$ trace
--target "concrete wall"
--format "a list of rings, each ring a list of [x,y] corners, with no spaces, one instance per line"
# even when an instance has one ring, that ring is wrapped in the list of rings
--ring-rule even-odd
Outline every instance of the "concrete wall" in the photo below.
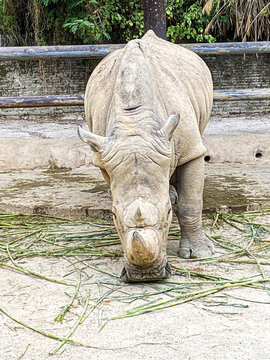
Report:
[[[0,62],[0,96],[4,97],[9,96],[21,96],[83,93],[89,76],[96,65],[98,61],[90,60],[54,60],[50,61],[4,61]],[[205,56],[204,59],[212,72],[215,89],[270,88],[270,54],[265,54],[261,55],[227,55]],[[83,115],[83,111],[82,107],[61,107],[57,108],[21,109],[0,109],[0,117],[23,118],[25,119],[35,117],[63,118],[67,120],[74,120]],[[221,114],[223,115],[230,114],[265,112],[269,110],[270,106],[270,101],[243,101],[241,102],[230,102],[214,103],[213,115]]]

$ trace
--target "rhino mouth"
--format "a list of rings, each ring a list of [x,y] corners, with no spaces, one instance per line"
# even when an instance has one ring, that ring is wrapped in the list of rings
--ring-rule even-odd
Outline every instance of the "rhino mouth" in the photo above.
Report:
[[[125,266],[122,271],[121,276],[122,281],[127,282],[125,283],[135,282],[139,282],[154,281],[167,279],[169,278],[171,274],[171,270],[170,266],[168,262],[164,263],[166,264],[163,263],[158,266],[144,267],[137,266],[133,264],[128,264],[128,266]]]

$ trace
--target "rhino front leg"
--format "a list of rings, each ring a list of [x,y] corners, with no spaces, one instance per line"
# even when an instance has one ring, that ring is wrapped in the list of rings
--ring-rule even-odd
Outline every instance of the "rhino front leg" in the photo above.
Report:
[[[177,215],[181,230],[181,237],[179,251],[178,253],[181,258],[198,258],[211,256],[214,252],[214,248],[211,242],[204,234],[202,230],[202,214],[204,179],[204,156],[191,161],[179,167],[177,167],[174,179],[174,183],[178,192],[177,211]]]

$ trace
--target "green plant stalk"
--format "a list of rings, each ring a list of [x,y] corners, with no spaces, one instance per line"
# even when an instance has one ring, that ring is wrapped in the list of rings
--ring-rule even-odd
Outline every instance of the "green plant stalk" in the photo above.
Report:
[[[226,221],[226,218],[229,222],[231,219],[231,221],[247,225],[253,225],[257,227],[260,227],[266,231],[269,232],[270,230],[265,227],[267,226],[269,227],[270,225],[266,224],[262,224],[252,221],[248,218],[248,214],[250,213],[244,213],[240,215],[230,214],[229,215],[225,213],[218,212],[218,214],[220,214],[223,220]],[[254,214],[253,216],[257,214],[255,213]],[[259,215],[264,215],[262,214],[258,214]]]
[[[14,261],[10,253],[8,244],[6,244],[6,251],[7,249],[8,256],[10,260],[14,266],[14,267],[18,267],[16,263]]]
[[[31,275],[50,282],[68,286],[74,286],[74,284],[68,283],[64,281],[60,280],[58,280],[44,276],[35,272],[21,267],[16,265],[12,266],[8,264],[4,263],[0,263],[0,268],[1,266],[14,270],[24,273],[28,275]]]
[[[70,339],[71,338],[60,337],[56,335],[47,332],[41,329],[32,326],[22,321],[15,318],[4,310],[1,306],[0,308],[0,312],[1,312],[9,318],[20,325],[48,338],[59,341],[71,344],[72,345],[80,346],[88,348],[96,349],[101,350],[119,350],[122,348],[106,348],[89,345]]]
[[[262,277],[265,278],[265,275],[263,270],[259,261],[256,257],[249,249],[254,241],[254,237],[253,236],[250,242],[245,249],[243,246],[235,244],[237,246],[241,249],[247,254],[251,256],[257,264],[261,273]]]
[[[62,323],[64,317],[71,307],[78,294],[80,288],[81,282],[81,273],[76,267],[76,270],[78,274],[78,281],[73,295],[70,301],[57,316],[54,320],[56,322],[60,322]]]
[[[243,255],[246,253],[249,254],[248,246],[247,248],[246,248],[231,241],[230,242],[230,243],[239,248],[240,248],[240,250],[236,250],[229,253],[223,254],[217,257],[211,258],[207,258],[203,259],[204,261],[211,262],[218,262],[227,261],[229,258],[238,256]],[[270,246],[267,244],[263,245],[258,245],[253,248],[253,252],[257,250],[267,249]],[[197,259],[187,259],[184,261],[194,261]]]
[[[266,213],[270,213],[270,208],[267,209],[257,210],[252,211],[244,212],[244,215],[253,215],[251,216],[258,215],[260,216]]]
[[[218,223],[219,217],[220,216],[219,213],[216,213],[213,224],[212,223],[211,229],[215,229],[213,228],[218,227]]]
[[[234,222],[227,219],[228,218],[222,217],[223,220],[230,225],[234,227],[242,232],[246,232],[246,229],[237,225],[238,224],[234,224]]]
[[[83,317],[81,322],[84,322],[89,316],[98,306],[103,300],[107,298],[107,296],[111,294],[119,288],[119,287],[110,289],[107,291],[101,296],[100,297],[92,307],[90,311],[86,314],[83,316],[85,317]]]
[[[120,297],[113,297],[107,298],[111,301],[115,301],[132,300],[136,300],[141,298],[146,299],[144,298],[149,298],[149,297],[161,294],[172,291],[175,289],[173,288],[168,288],[166,289],[162,289],[158,291],[149,293],[145,292],[141,294],[133,295],[128,295]]]
[[[257,283],[270,282],[270,279],[260,279],[258,280],[251,280],[236,282],[232,282],[217,286],[212,288],[213,289],[204,290],[196,292],[183,294],[177,296],[173,299],[162,301],[157,304],[148,306],[148,305],[144,308],[142,308],[138,311],[133,312],[132,310],[127,311],[122,315],[113,317],[109,319],[105,322],[101,328],[101,331],[109,321],[123,318],[137,316],[146,313],[167,308],[178,305],[197,299],[216,293],[224,289],[255,284]],[[185,297],[185,299],[181,298]]]
[[[48,354],[53,355],[54,355],[65,345],[67,341],[66,339],[70,339],[70,338],[74,333],[78,327],[82,322],[84,316],[88,308],[89,304],[90,291],[88,290],[86,297],[85,304],[83,311],[79,318],[72,328],[69,333],[66,337],[53,351]]]
[[[83,263],[86,267],[90,268],[104,274],[109,275],[115,278],[120,279],[120,276],[116,274],[111,273],[98,267],[88,264],[87,264],[83,261],[82,261],[77,258],[77,260],[78,260]]]
[[[40,233],[41,230],[35,230],[37,231],[33,231],[27,234],[21,236],[15,239],[10,241],[9,244],[10,245],[11,245],[21,240],[25,240],[27,238],[37,234]]]
[[[242,264],[240,263],[245,264],[258,264],[258,262],[256,260],[252,259],[223,259],[219,262],[237,263]],[[260,265],[270,265],[270,261],[267,261],[261,260],[259,261]]]
[[[248,299],[240,297],[239,297],[229,294],[225,293],[227,294],[224,294],[225,296],[240,300],[253,303],[264,304],[270,305],[270,302],[266,302],[255,300]]]
[[[153,305],[151,304],[146,306],[149,306],[149,308],[143,308],[143,306],[141,306],[139,312],[137,307],[136,310],[138,311],[132,312],[132,310],[128,311],[127,311],[122,315],[112,317],[107,320],[104,323],[101,327],[99,331],[103,330],[103,328],[107,325],[109,321],[114,320],[121,319],[129,317],[138,316],[145,313],[163,309],[169,307],[177,305],[197,299],[209,295],[218,291],[211,290],[207,291],[204,291],[206,290],[195,293],[195,295],[189,296],[191,294],[186,294],[180,295],[174,298],[175,299],[181,297],[186,297],[186,299],[176,302],[168,304],[165,304],[169,301],[170,302],[174,301],[171,299],[167,301],[159,302],[161,303]]]
[[[213,275],[205,273],[200,272],[196,272],[196,271],[178,267],[172,266],[178,271],[181,273],[185,273],[192,276],[205,278],[206,279],[212,280],[219,283],[224,283],[230,282],[234,283],[235,282],[231,279],[220,277]],[[254,287],[254,285],[245,285],[249,287]],[[241,282],[243,281],[247,281],[245,280],[241,280]],[[223,258],[221,261],[224,262]],[[229,260],[226,262],[230,262],[230,260]],[[237,262],[237,260],[236,260],[233,262]],[[254,260],[253,260],[251,261],[256,261]],[[255,262],[254,262],[252,263],[257,263]],[[257,284],[256,288],[258,286]]]
[[[27,249],[27,250],[35,244],[40,241],[44,241],[44,239],[46,236],[47,235],[43,233],[43,234],[38,231],[39,235],[32,241],[27,245],[26,244],[25,249]]]
[[[182,273],[190,275],[207,279],[211,280],[220,281],[231,281],[230,279],[226,278],[220,277],[206,273],[199,272],[192,270],[186,269],[178,266],[172,265],[172,269],[173,268],[180,273]]]
[[[70,339],[65,339],[67,338],[57,336],[40,329],[27,324],[26,323],[15,318],[4,310],[1,306],[0,308],[0,312],[1,312],[9,318],[15,322],[31,330],[49,338],[52,339],[60,341],[65,341],[70,343],[74,345],[83,346],[87,346],[81,343]]]
[[[23,359],[22,358],[26,353],[30,345],[27,345],[24,350],[22,354],[19,356],[17,360]]]

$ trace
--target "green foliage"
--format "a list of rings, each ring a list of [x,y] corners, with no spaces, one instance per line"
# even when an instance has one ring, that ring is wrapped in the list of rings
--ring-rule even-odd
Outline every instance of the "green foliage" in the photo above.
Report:
[[[133,38],[138,38],[142,36],[144,31],[143,18],[143,0],[19,0],[0,0],[0,32],[4,45],[35,45],[107,43],[124,43]],[[212,42],[217,40],[221,41],[244,40],[270,40],[270,2],[266,0],[167,0],[167,35],[169,40],[173,42]]]
[[[18,22],[19,22],[16,16],[16,12],[14,7],[12,1],[8,2],[4,0],[0,0],[0,32],[1,36],[3,34],[5,30],[9,36],[16,37],[18,36],[18,29],[19,25]]]
[[[167,27],[168,25],[167,33],[167,37],[173,42],[186,41],[190,41],[203,42],[201,41],[213,42],[216,40],[212,35],[204,34],[204,29],[207,24],[209,20],[208,16],[202,14],[202,8],[199,3],[199,1],[173,0],[167,0],[167,5],[166,9],[167,15]]]
[[[85,43],[94,42],[126,42],[133,38],[138,38],[142,36],[144,31],[143,20],[143,6],[142,1],[124,1],[119,0],[113,1],[81,0],[76,3],[75,0],[72,10],[85,4],[85,10],[74,16],[70,16],[65,22],[63,26],[68,28],[77,38],[82,39]],[[168,33],[167,33],[168,39],[174,42],[185,41],[215,41],[214,37],[210,35],[203,35],[204,29],[207,23],[207,16],[202,15],[202,8],[199,4],[199,1],[167,0]]]
[[[71,31],[76,38],[80,39],[85,43],[90,43],[111,42],[116,43],[129,41],[130,39],[142,36],[143,32],[143,14],[141,2],[135,1],[125,1],[117,0],[113,2],[106,0],[101,1],[91,0],[81,0],[76,2],[73,1],[73,6],[70,12],[71,16],[67,18],[63,26]],[[73,11],[78,8],[84,9],[81,12]]]
[[[144,31],[143,18],[143,0],[137,0],[130,1],[126,0],[21,0],[0,0],[0,31],[7,45],[42,45],[83,43],[87,44],[96,43],[124,43],[133,38],[138,38],[142,36]],[[203,15],[199,0],[167,0],[168,39],[174,42],[207,41],[215,41],[214,37],[210,35],[204,35],[204,30],[209,20],[208,15]]]

